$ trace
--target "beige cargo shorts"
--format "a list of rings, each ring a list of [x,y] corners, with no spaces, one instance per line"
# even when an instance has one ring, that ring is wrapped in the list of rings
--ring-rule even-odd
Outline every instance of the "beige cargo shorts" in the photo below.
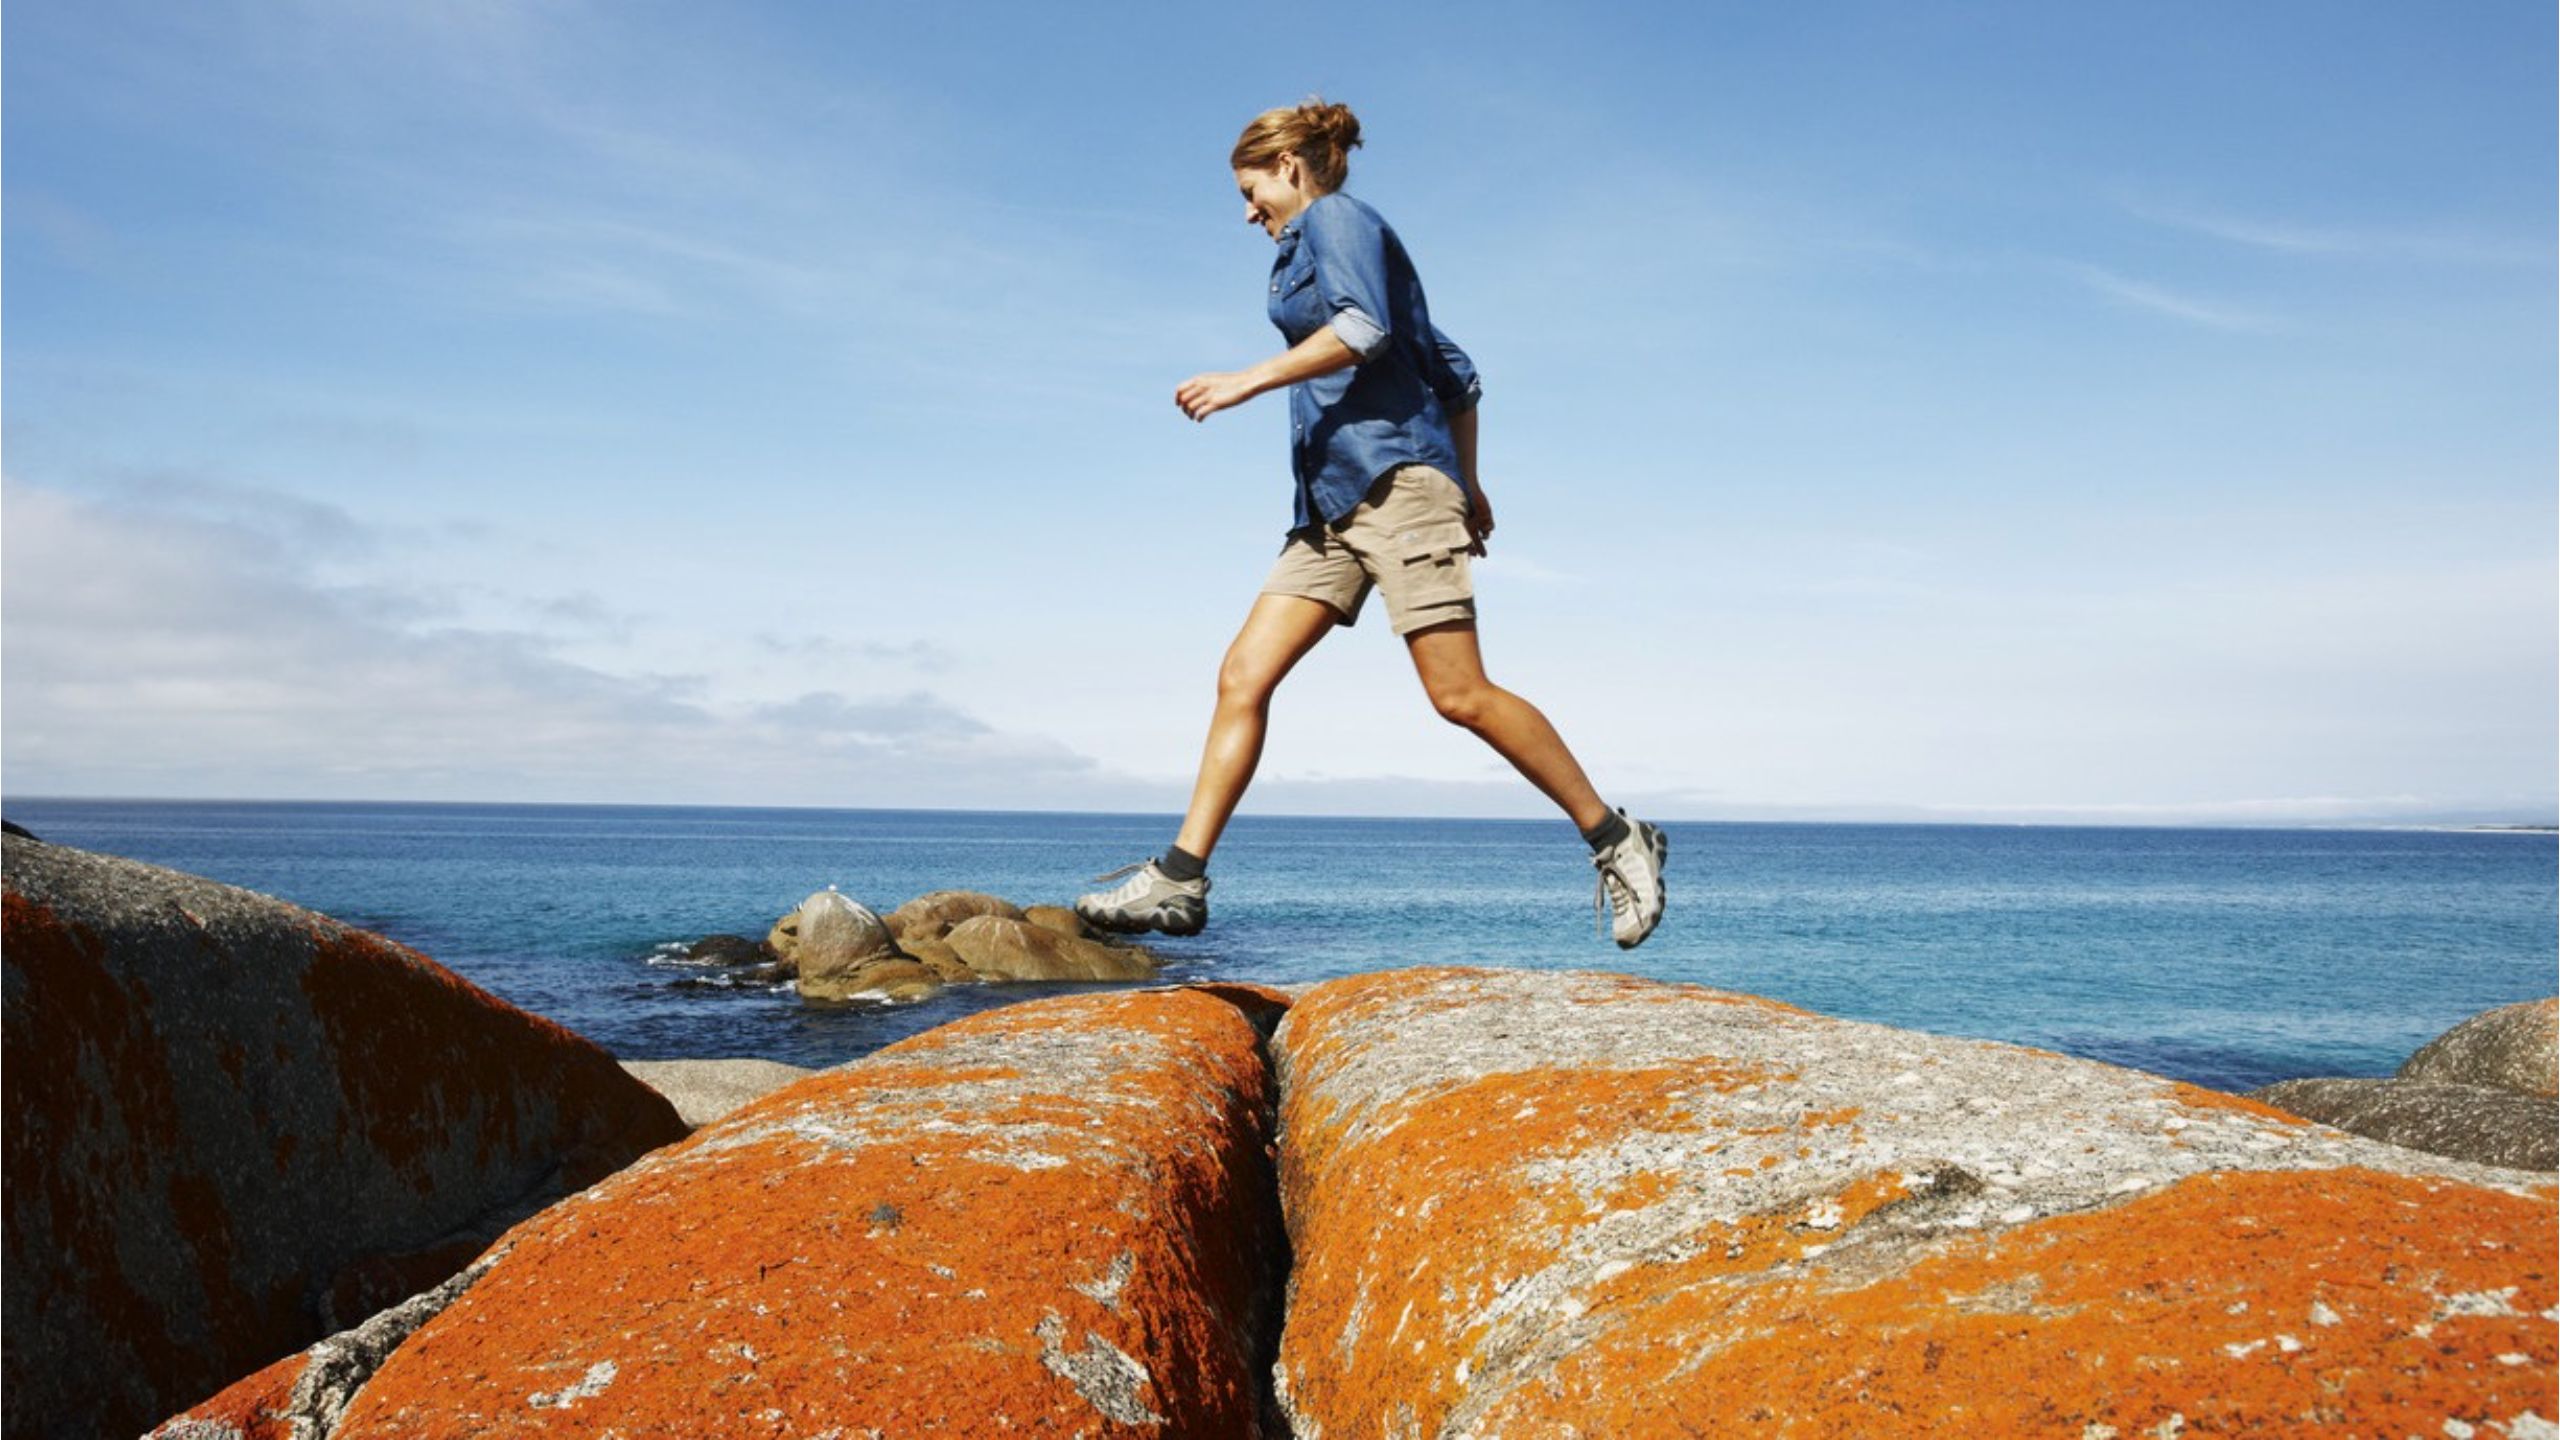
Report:
[[[1263,594],[1301,596],[1327,604],[1339,613],[1342,625],[1353,625],[1371,589],[1382,592],[1394,632],[1401,636],[1434,625],[1475,618],[1469,560],[1468,502],[1462,487],[1449,476],[1428,465],[1408,463],[1381,476],[1358,507],[1334,525],[1291,535],[1262,589]]]

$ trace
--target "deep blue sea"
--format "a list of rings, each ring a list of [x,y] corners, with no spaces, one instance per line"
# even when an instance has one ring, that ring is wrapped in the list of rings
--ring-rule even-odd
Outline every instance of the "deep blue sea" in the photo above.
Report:
[[[2550,833],[1698,823],[1669,825],[1671,907],[1661,931],[1637,952],[1621,952],[1594,931],[1587,852],[1562,822],[1246,817],[1236,820],[1216,858],[1211,928],[1198,938],[1154,941],[1173,978],[1297,983],[1382,967],[1454,963],[1615,970],[1752,992],[1839,1016],[2036,1045],[2234,1090],[2301,1075],[2383,1076],[2429,1037],[2479,1009],[2553,993],[2560,947],[2560,854]],[[954,987],[916,1006],[815,1007],[787,988],[733,987],[679,957],[684,945],[714,931],[758,936],[809,892],[831,883],[882,912],[931,888],[985,889],[1022,903],[1067,902],[1091,875],[1156,851],[1170,838],[1171,817],[1014,813],[332,803],[18,800],[5,812],[46,839],[174,867],[283,897],[409,944],[512,1002],[565,1023],[627,1059],[756,1056],[812,1066],[833,1064],[972,1011],[1080,986]]]

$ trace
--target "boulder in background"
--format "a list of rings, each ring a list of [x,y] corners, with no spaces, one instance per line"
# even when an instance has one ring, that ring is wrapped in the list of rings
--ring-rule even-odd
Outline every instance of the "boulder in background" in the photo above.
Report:
[[[135,1433],[181,1404],[462,1270],[506,1225],[686,1134],[676,1111],[597,1047],[556,1024],[513,1007],[408,949],[275,899],[159,868],[10,836],[5,842],[4,1039],[11,1111],[5,1133],[5,1428],[9,1435]]]
[[[2399,1079],[2495,1087],[2543,1097],[2560,1096],[2560,998],[2547,998],[2493,1009],[2467,1019],[2416,1051],[2397,1073]]]

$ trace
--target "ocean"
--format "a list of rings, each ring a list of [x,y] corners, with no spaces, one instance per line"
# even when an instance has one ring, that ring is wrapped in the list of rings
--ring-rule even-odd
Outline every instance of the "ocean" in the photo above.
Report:
[[[1447,963],[1615,971],[1755,993],[1833,1015],[2048,1048],[2232,1090],[2304,1075],[2385,1076],[2424,1040],[2480,1009],[2553,993],[2560,953],[2560,841],[2548,832],[2100,828],[1744,823],[1672,823],[1667,920],[1643,948],[1621,953],[1595,930],[1587,852],[1561,821],[1239,817],[1213,865],[1212,925],[1201,937],[1152,940],[1170,980],[1217,979],[1292,984],[1384,967]],[[983,889],[1025,904],[1069,901],[1092,875],[1161,849],[1174,825],[1166,816],[852,810],[11,799],[6,815],[46,839],[189,871],[278,896],[409,944],[513,1003],[560,1021],[627,1059],[754,1057],[830,1066],[972,1011],[1089,986],[955,986],[917,1005],[811,1006],[786,987],[736,986],[681,952],[711,932],[759,937],[808,893],[832,884],[881,912],[932,888]]]

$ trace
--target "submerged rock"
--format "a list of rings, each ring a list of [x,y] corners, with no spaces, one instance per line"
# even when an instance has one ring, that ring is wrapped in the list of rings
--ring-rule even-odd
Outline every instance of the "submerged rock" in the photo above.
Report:
[[[580,1036],[505,1003],[413,951],[293,905],[169,870],[13,837],[5,840],[5,1023],[9,1116],[6,1132],[5,1375],[6,1434],[133,1434],[182,1403],[461,1270],[507,1225],[686,1133],[673,1107]]]
[[[1298,1435],[2083,1434],[2449,1434],[2448,1417],[2486,1433],[2548,1433],[2555,1362],[2554,1187],[2347,1136],[2241,1099],[2050,1053],[1833,1020],[1742,995],[1593,974],[1418,969],[1337,980],[1302,992],[1271,1042],[1284,1096],[1281,1185],[1297,1265],[1276,1378]]]
[[[715,934],[702,939],[687,949],[687,958],[701,962],[729,965],[766,964],[779,958],[768,945],[734,934]]]

